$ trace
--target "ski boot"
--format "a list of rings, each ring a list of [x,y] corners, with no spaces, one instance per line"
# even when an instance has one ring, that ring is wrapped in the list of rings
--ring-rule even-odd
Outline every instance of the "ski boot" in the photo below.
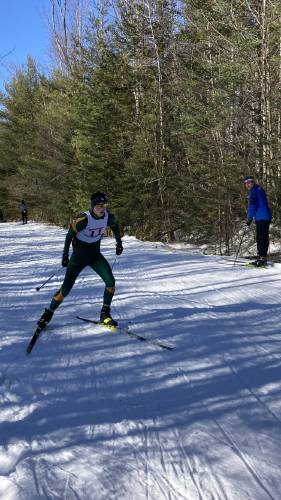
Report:
[[[45,308],[45,310],[41,317],[38,321],[37,323],[39,328],[42,329],[46,327],[47,325],[51,320],[54,312],[49,309]]]
[[[105,325],[108,326],[117,327],[118,325],[117,321],[116,321],[111,317],[110,312],[110,307],[108,306],[103,306],[101,310],[100,317],[100,322]]]
[[[256,267],[266,267],[267,265],[267,261],[266,257],[260,257],[252,264]]]

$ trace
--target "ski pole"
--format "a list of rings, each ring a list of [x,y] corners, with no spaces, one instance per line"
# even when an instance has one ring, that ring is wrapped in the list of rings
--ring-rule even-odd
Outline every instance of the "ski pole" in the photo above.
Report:
[[[233,265],[234,266],[235,266],[238,255],[241,247],[242,243],[243,240],[245,235],[248,228],[248,227],[247,225],[244,229],[240,242],[238,248],[235,258]]]
[[[62,268],[59,268],[40,286],[36,287],[36,291],[38,291],[46,285],[60,270]]]
[[[112,265],[111,264],[111,269],[112,271],[114,267],[117,260],[117,256],[116,256],[114,261]]]

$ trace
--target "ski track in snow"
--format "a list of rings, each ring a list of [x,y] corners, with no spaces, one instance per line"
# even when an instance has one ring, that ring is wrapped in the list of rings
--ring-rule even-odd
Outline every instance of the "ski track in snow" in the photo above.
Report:
[[[98,317],[103,291],[102,281],[88,269],[84,271],[29,355],[25,351],[39,317],[62,282],[64,271],[60,266],[65,230],[52,226],[32,222],[27,225],[5,223],[0,225],[1,252],[0,271],[1,302],[0,311],[0,500],[35,500],[39,499],[98,500],[279,500],[281,479],[281,335],[280,319],[281,285],[280,275],[281,265],[262,270],[234,266],[224,258],[203,255],[195,248],[184,250],[159,243],[141,242],[132,237],[124,237],[124,253],[116,259],[114,241],[108,237],[103,240],[102,251],[114,267],[117,285],[112,311],[122,326],[128,324],[132,332],[176,347],[174,351],[165,351],[151,344],[77,320],[76,314],[94,319]],[[56,269],[58,274],[39,292],[35,291]]]

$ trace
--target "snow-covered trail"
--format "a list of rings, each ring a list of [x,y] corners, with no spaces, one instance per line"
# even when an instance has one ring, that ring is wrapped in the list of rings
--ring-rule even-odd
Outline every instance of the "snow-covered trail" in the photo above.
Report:
[[[165,351],[122,334],[107,331],[75,319],[76,314],[93,318],[98,317],[103,289],[102,281],[88,269],[84,271],[29,356],[25,352],[39,316],[62,281],[63,269],[39,292],[34,289],[59,268],[65,231],[56,227],[33,223],[23,226],[17,223],[0,224],[0,263],[1,311],[0,324],[0,500],[64,499],[127,500],[208,500],[280,500],[281,491],[281,266],[260,270],[232,266],[225,258],[203,256],[194,250],[183,252],[158,243],[143,243],[131,237],[124,237],[124,253],[115,260],[114,241],[110,238],[103,241],[103,253],[113,265],[118,287],[112,311],[121,325],[131,321],[130,330],[154,340],[158,339],[175,347],[175,351]]]

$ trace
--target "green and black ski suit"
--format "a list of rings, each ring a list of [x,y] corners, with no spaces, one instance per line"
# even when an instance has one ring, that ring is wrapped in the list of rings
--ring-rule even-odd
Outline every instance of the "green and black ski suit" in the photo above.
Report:
[[[107,212],[100,218],[96,217],[92,210],[88,212],[82,213],[80,217],[72,222],[65,239],[63,254],[68,255],[71,242],[73,247],[73,252],[68,265],[63,283],[61,287],[55,294],[50,304],[49,308],[54,311],[68,294],[71,290],[80,272],[87,266],[91,267],[103,280],[105,284],[104,297],[104,304],[110,305],[114,294],[115,286],[115,280],[110,265],[100,251],[100,244],[102,236],[108,226],[111,229],[115,237],[117,245],[122,245],[119,226],[113,214]]]

